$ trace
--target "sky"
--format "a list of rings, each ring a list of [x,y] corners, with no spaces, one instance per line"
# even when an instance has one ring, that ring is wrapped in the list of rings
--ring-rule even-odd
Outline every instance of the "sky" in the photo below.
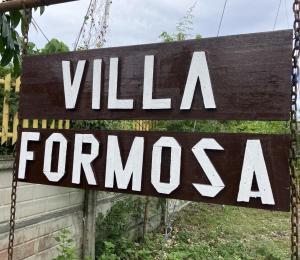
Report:
[[[196,5],[193,11],[194,19],[192,35],[200,34],[204,37],[211,37],[216,36],[225,0],[117,0],[112,0],[109,19],[109,25],[107,37],[106,47],[158,42],[160,33],[164,31],[171,33],[176,31],[176,25],[185,14],[189,7],[196,3]],[[274,24],[277,11],[280,0],[228,0],[220,33],[220,35],[228,35],[268,31],[272,31]],[[64,42],[72,49],[80,28],[90,0],[79,0],[79,1],[46,7],[45,12],[41,17],[37,11],[34,15],[35,20],[49,39],[56,38]],[[281,0],[281,6],[275,30],[291,28],[293,19],[292,6],[293,0]],[[32,26],[29,35],[31,41],[35,43],[40,48],[44,46],[47,42],[43,35],[35,30]]]

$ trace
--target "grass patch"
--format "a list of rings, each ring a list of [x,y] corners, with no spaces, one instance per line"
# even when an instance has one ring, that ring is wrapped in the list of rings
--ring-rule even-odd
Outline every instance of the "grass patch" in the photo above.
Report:
[[[169,240],[165,241],[163,232],[152,233],[147,236],[144,242],[136,243],[124,241],[123,250],[121,255],[115,253],[114,246],[110,243],[108,247],[108,252],[104,252],[105,257],[99,259],[109,259],[109,254],[113,254],[116,259],[196,259],[285,259],[289,259],[290,235],[290,230],[289,213],[273,212],[268,211],[227,206],[223,207],[199,203],[192,203],[178,214],[173,224],[173,231]]]

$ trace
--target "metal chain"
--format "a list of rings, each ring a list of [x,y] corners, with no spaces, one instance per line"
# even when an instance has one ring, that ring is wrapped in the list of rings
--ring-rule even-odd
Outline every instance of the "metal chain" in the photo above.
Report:
[[[12,181],[11,202],[10,217],[9,228],[10,226],[9,233],[8,255],[8,260],[12,260],[13,258],[13,250],[14,244],[15,228],[16,208],[17,190],[17,186],[18,182],[17,181],[16,164],[16,160],[14,159],[12,177]],[[24,16],[24,20],[25,32],[23,36],[22,52],[22,56],[27,54],[28,40],[28,35],[30,20],[31,13],[31,9],[26,9],[25,5],[23,1]],[[13,155],[16,159],[16,145],[14,148]],[[19,130],[19,125],[18,128]]]
[[[31,17],[31,9],[26,8],[26,7],[23,1],[24,18],[24,31],[23,40],[22,53],[23,55],[27,55],[28,43],[28,36],[29,28]]]
[[[13,248],[14,244],[15,222],[16,206],[17,186],[17,180],[16,167],[16,163],[14,159],[13,167],[12,180],[11,203],[10,216],[10,220],[9,224],[10,226],[9,235],[8,254],[8,259],[11,260],[13,259]],[[16,158],[16,149],[14,146],[14,150],[13,152],[14,158]]]
[[[292,75],[291,98],[291,115],[290,122],[291,140],[290,157],[289,164],[290,162],[291,185],[291,259],[298,259],[298,247],[299,243],[298,230],[299,214],[298,210],[299,200],[299,185],[297,171],[297,133],[298,129],[297,122],[297,95],[298,87],[299,69],[298,62],[299,58],[300,36],[300,0],[294,0],[293,9],[295,21],[293,26],[294,30],[294,43],[292,55]]]

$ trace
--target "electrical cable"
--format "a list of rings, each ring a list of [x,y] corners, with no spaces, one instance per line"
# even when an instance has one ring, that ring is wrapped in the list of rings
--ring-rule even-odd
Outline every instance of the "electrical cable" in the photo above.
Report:
[[[274,32],[277,22],[278,18],[281,5],[282,1],[283,0],[279,0],[279,3],[276,15],[274,24],[273,29]]]
[[[50,42],[49,38],[48,38],[41,28],[33,17],[32,16],[32,21],[33,23],[38,29],[42,34],[45,39],[49,42]]]
[[[217,36],[218,38],[222,24],[225,11],[227,5],[227,1],[229,0],[225,0],[222,13],[219,25],[218,27]]]

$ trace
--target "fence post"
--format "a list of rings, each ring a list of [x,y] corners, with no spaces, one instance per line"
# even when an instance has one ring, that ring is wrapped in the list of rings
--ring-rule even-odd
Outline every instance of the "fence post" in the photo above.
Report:
[[[84,208],[83,225],[83,242],[82,246],[83,250],[83,259],[88,258],[95,259],[95,239],[96,231],[95,233],[96,223],[96,208],[97,192],[94,190],[85,190]]]
[[[9,74],[5,76],[4,87],[4,91],[3,108],[2,127],[1,145],[8,141],[8,137],[9,119],[9,105],[8,101],[7,96],[11,89],[11,75]]]

